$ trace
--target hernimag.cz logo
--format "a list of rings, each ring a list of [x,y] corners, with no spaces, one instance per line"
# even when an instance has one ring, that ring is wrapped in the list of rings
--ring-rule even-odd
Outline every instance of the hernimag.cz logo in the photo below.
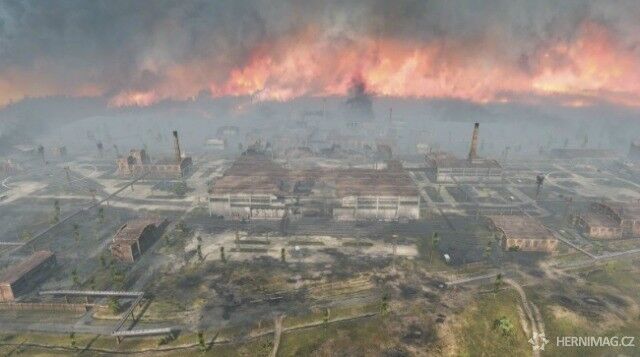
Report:
[[[532,338],[531,338],[527,341],[531,344],[534,351],[544,351],[545,349],[545,345],[549,343],[550,341],[546,338],[544,333],[540,333],[534,332]]]

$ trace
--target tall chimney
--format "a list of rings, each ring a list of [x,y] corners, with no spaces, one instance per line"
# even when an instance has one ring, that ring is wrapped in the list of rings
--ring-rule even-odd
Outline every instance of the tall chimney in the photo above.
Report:
[[[477,158],[477,144],[479,127],[479,123],[475,123],[474,128],[474,130],[472,136],[471,145],[468,157],[468,160],[471,161]]]
[[[182,160],[180,147],[179,145],[178,132],[174,130],[173,132],[174,140],[174,147],[176,159],[178,164],[180,164]]]

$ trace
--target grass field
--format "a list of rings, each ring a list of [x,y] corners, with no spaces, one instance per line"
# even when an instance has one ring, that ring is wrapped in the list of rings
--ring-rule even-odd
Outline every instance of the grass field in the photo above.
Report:
[[[369,318],[330,324],[326,327],[322,326],[294,331],[283,334],[278,355],[279,357],[292,356],[310,356],[314,354],[321,355],[329,355],[333,352],[340,351],[340,355],[349,356],[360,356],[379,355],[389,346],[394,345],[384,327],[384,322],[382,317],[377,316]]]
[[[540,294],[531,294],[536,304],[541,307],[541,311],[546,327],[546,335],[552,341],[547,347],[548,355],[576,356],[593,356],[612,355],[639,356],[638,347],[633,348],[627,347],[568,347],[556,346],[556,336],[592,336],[596,337],[629,336],[634,336],[636,346],[640,346],[640,314],[638,310],[638,302],[640,302],[640,277],[635,263],[624,261],[618,262],[610,262],[603,266],[590,271],[584,271],[580,274],[586,279],[586,283],[577,287],[581,294],[595,297],[606,302],[606,306],[598,306],[590,307],[581,302],[581,307],[563,306],[556,301]]]
[[[517,309],[520,302],[517,293],[511,290],[502,290],[495,295],[490,293],[479,296],[475,303],[467,307],[457,318],[457,323],[454,329],[454,338],[457,342],[459,350],[455,355],[464,356],[525,356],[531,354],[531,348],[527,341],[528,339],[521,326]],[[504,317],[511,322],[513,329],[510,333],[504,334],[494,326],[495,321]]]

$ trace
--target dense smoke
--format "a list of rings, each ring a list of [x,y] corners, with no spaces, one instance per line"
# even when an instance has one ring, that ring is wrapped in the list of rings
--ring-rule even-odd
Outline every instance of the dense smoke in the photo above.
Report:
[[[374,116],[372,100],[370,95],[366,89],[366,84],[361,79],[357,78],[353,82],[352,86],[349,92],[349,97],[346,102],[347,105],[348,117],[362,121],[372,120]]]
[[[159,1],[78,0],[40,1],[9,0],[0,2],[0,104],[30,96],[60,95],[83,96],[105,96],[113,106],[147,105],[163,99],[190,99],[204,92],[217,96],[259,94],[259,98],[281,100],[302,96],[347,95],[354,77],[359,76],[373,94],[401,97],[456,98],[478,102],[530,101],[538,97],[555,97],[564,104],[581,105],[604,101],[628,105],[640,105],[640,4],[636,0],[608,1],[567,0],[413,1],[358,0],[308,1],[283,0]]]

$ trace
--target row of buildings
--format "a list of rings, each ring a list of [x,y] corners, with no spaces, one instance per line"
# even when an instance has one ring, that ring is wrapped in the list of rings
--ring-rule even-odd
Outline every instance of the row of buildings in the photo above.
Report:
[[[50,251],[38,251],[16,264],[8,267],[0,276],[0,302],[10,302],[31,291],[47,278],[56,264],[56,255]],[[113,237],[110,247],[113,257],[121,262],[132,263],[136,261],[157,241],[168,222],[167,220],[158,218],[146,218],[129,221],[119,228]]]
[[[420,214],[420,195],[411,178],[398,162],[390,162],[385,169],[339,168],[331,169],[319,168],[303,170],[294,170],[283,167],[262,154],[247,152],[238,158],[219,180],[215,182],[210,189],[209,204],[210,213],[229,219],[280,219],[286,215],[328,216],[338,220],[380,220],[385,221],[418,219]]]

